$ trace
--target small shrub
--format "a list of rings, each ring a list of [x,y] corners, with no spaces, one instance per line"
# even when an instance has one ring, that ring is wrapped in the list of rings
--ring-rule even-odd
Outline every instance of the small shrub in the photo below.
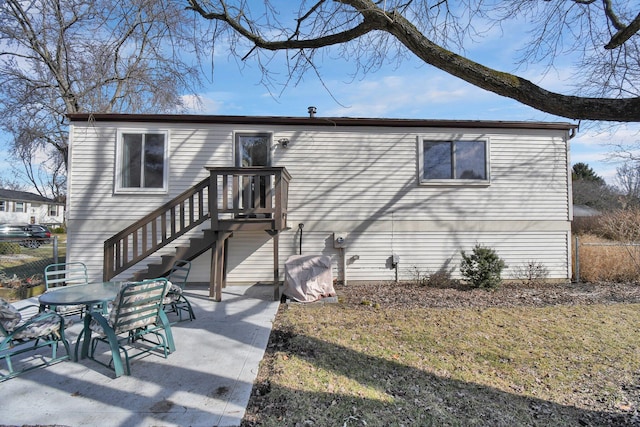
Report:
[[[574,218],[571,224],[572,234],[576,235],[595,234],[600,234],[600,216],[591,216],[589,217],[574,217]]]
[[[412,266],[408,271],[410,278],[411,283],[421,286],[425,286],[428,284],[428,280],[429,276],[428,272],[422,270],[416,266]]]
[[[493,249],[485,247],[479,244],[476,244],[471,255],[467,255],[464,250],[461,252],[462,260],[460,268],[461,273],[471,287],[475,288],[490,289],[495,289],[499,287],[502,281],[501,276],[501,272],[506,266],[504,262]]]
[[[634,207],[633,209],[619,210],[605,213],[598,218],[598,225],[594,232],[604,238],[616,241],[625,242],[635,242],[640,241],[640,209]]]
[[[459,284],[457,280],[452,278],[452,272],[447,270],[444,267],[435,272],[431,272],[428,270],[422,270],[416,266],[412,266],[408,271],[411,283],[421,286],[440,288],[444,288],[457,287]]]
[[[540,262],[533,260],[525,262],[524,263],[514,268],[514,277],[524,282],[530,284],[543,282],[547,279],[548,275],[548,270],[545,265]]]
[[[62,234],[66,233],[66,229],[64,227],[60,226],[59,227],[55,227],[51,229],[51,232],[55,234]]]
[[[426,286],[437,288],[456,288],[459,284],[458,280],[452,278],[452,272],[443,268],[429,275],[426,284]]]
[[[21,248],[19,244],[14,242],[0,242],[0,255],[4,255],[19,254],[21,253]]]

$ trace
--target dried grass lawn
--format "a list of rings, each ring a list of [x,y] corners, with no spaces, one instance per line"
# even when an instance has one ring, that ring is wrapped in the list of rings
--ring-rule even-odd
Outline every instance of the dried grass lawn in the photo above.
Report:
[[[265,356],[261,365],[242,426],[474,426],[573,426],[640,425],[640,284],[601,284],[507,285],[494,292],[450,288],[440,289],[407,284],[355,285],[337,288],[340,302],[329,304],[281,304]]]

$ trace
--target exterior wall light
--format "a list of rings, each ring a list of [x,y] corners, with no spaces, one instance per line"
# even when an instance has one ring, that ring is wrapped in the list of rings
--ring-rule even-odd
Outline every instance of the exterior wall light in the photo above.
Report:
[[[289,143],[289,139],[287,138],[282,138],[278,140],[278,142],[281,146],[283,148],[287,148],[287,147]]]

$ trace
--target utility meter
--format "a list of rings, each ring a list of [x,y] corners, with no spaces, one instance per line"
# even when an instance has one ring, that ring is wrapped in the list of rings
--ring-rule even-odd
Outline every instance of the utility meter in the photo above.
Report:
[[[347,245],[347,233],[343,232],[334,232],[334,248],[345,248]]]

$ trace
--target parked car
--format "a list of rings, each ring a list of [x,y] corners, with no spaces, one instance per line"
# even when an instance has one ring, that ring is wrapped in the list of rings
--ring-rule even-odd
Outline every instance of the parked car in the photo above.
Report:
[[[25,226],[20,225],[4,224],[0,224],[0,241],[20,241],[32,236],[29,232],[25,230]]]
[[[47,244],[51,242],[51,232],[47,226],[36,224],[29,224],[24,227],[25,231],[31,236],[27,241],[32,243],[37,241],[38,245],[36,247],[42,244]]]
[[[50,243],[51,239],[51,231],[45,226],[37,224],[20,225],[8,224],[0,224],[0,241],[13,241],[17,242],[22,246],[30,248],[38,248],[40,245]]]

